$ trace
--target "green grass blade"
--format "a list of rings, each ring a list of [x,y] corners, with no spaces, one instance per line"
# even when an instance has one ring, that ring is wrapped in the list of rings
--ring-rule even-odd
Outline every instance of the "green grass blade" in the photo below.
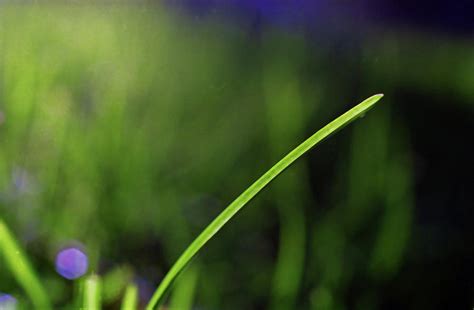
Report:
[[[13,274],[14,277],[23,288],[31,300],[36,309],[51,309],[51,304],[44,288],[32,268],[26,256],[21,249],[7,227],[0,218],[0,253],[2,253],[5,258],[6,264]]]
[[[121,307],[121,310],[135,310],[137,309],[138,301],[138,289],[136,285],[134,284],[129,284],[126,289],[125,293]]]
[[[148,310],[154,309],[161,301],[165,293],[177,276],[202,247],[230,220],[233,216],[275,178],[306,152],[325,139],[369,110],[376,102],[382,98],[383,94],[377,94],[365,100],[328,124],[314,134],[290,152],[270,169],[246,190],[214,219],[186,249],[171,268],[164,278],[152,297],[146,308]]]
[[[195,264],[189,267],[187,271],[180,276],[176,281],[171,298],[169,305],[169,310],[191,310],[193,307],[193,305],[197,283],[198,281],[199,271]]]
[[[98,275],[92,275],[87,278],[85,282],[84,297],[84,309],[91,310],[101,310],[101,288],[100,279]]]

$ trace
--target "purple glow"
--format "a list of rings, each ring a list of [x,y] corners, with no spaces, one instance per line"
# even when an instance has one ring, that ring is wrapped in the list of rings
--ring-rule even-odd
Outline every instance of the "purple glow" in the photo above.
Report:
[[[34,183],[28,171],[20,167],[14,167],[14,168],[11,173],[12,182],[13,188],[17,195],[18,194],[25,194],[30,193],[33,191]]]
[[[139,294],[139,299],[144,302],[148,301],[152,296],[154,291],[154,287],[146,280],[143,278],[137,278],[135,281],[136,285],[138,286]]]
[[[6,294],[0,293],[0,309],[3,310],[12,310],[16,309],[17,304],[17,300],[12,296],[8,294]]]
[[[58,253],[56,257],[56,270],[59,274],[65,278],[70,280],[78,278],[82,276],[87,272],[88,266],[88,259],[85,253],[80,250],[76,248],[65,248]]]

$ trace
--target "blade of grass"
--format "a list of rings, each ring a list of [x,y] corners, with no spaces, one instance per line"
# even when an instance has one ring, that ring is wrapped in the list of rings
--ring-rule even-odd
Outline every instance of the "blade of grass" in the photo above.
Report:
[[[83,309],[84,299],[85,292],[84,294],[85,285],[85,281],[84,279],[80,279],[78,280],[73,282],[73,297],[70,306],[71,309]]]
[[[44,288],[32,268],[26,256],[21,249],[7,227],[4,222],[0,218],[0,253],[3,253],[7,265],[15,278],[25,291],[36,309],[51,309],[51,304]]]
[[[278,250],[273,273],[270,305],[268,309],[277,310],[294,309],[297,296],[303,277],[305,265],[305,252],[306,232],[305,207],[311,198],[309,194],[307,170],[303,162],[298,167],[294,166],[288,174],[274,182],[270,194],[272,203],[276,208],[278,216],[279,235],[278,240]],[[274,42],[270,34],[264,41],[264,49],[272,50],[263,61],[263,90],[266,113],[266,119],[268,154],[272,159],[279,159],[281,154],[285,154],[286,148],[304,135],[304,128],[307,123],[309,106],[304,104],[302,84],[299,78],[299,71],[300,61],[281,61],[291,53],[297,53],[302,49],[303,41],[290,39],[280,46],[281,41]]]
[[[243,207],[263,189],[267,185],[301,156],[312,148],[317,144],[325,139],[368,111],[373,105],[383,97],[381,93],[370,97],[332,121],[314,134],[294,149],[278,162],[248,188],[217,216],[185,250],[168,272],[158,287],[148,304],[145,310],[153,310],[162,300],[163,296],[174,280],[183,269],[203,246]]]
[[[192,309],[195,293],[196,286],[197,286],[199,271],[195,264],[184,273],[177,280],[173,292],[169,306],[169,310],[188,310]]]
[[[138,289],[136,285],[134,284],[129,284],[126,289],[125,293],[121,307],[121,310],[135,310],[137,309],[138,301]]]
[[[92,275],[87,278],[85,282],[84,297],[84,309],[91,310],[101,310],[101,296],[100,279],[98,275]]]

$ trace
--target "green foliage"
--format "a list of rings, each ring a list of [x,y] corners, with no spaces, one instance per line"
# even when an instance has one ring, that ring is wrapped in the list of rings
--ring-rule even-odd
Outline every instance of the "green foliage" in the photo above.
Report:
[[[195,265],[187,269],[177,280],[177,282],[174,287],[172,296],[169,305],[169,309],[191,310],[193,305],[195,294],[196,296],[196,290],[199,277],[199,268]]]
[[[225,206],[221,203],[236,195],[253,179],[313,129],[347,108],[342,103],[379,88],[390,92],[386,101],[396,97],[396,88],[417,87],[424,94],[443,92],[443,87],[472,103],[472,47],[466,43],[427,41],[423,36],[405,37],[392,34],[361,43],[361,55],[348,55],[346,60],[334,65],[330,48],[312,45],[292,34],[262,32],[258,40],[249,39],[247,32],[203,21],[191,22],[159,9],[82,6],[7,6],[0,9],[0,215],[19,241],[2,242],[1,290],[15,296],[23,308],[34,308],[48,298],[53,305],[75,310],[82,304],[85,291],[80,279],[71,283],[60,278],[53,268],[55,252],[70,241],[80,241],[88,252],[91,271],[101,270],[102,304],[107,307],[120,304],[132,277],[147,283],[157,281],[185,247]],[[219,241],[209,245],[204,254],[177,279],[168,306],[248,309],[263,304],[270,308],[344,308],[344,298],[354,279],[370,277],[373,286],[378,287],[403,267],[410,236],[414,203],[412,161],[404,120],[397,119],[404,104],[388,102],[355,126],[334,139],[305,162],[300,162],[279,178],[229,231],[222,231]],[[376,302],[374,287],[355,300],[361,309]],[[32,263],[14,253],[21,244]],[[446,61],[446,54],[459,56]]]
[[[186,249],[166,275],[154,294],[147,307],[148,310],[154,309],[159,304],[168,288],[178,275],[186,266],[197,253],[212,237],[253,198],[275,178],[293,163],[300,157],[316,145],[357,118],[364,115],[383,95],[380,94],[372,96],[337,118],[311,136],[288,154],[271,168],[248,188],[217,216],[203,231]]]
[[[1,218],[0,221],[0,252],[4,257],[9,269],[13,274],[16,280],[23,288],[31,300],[35,308],[40,309],[51,309],[51,305],[48,296],[39,279],[33,270],[24,252],[17,243],[5,224]]]
[[[93,310],[98,310],[102,309],[101,286],[101,280],[99,276],[95,275],[91,275],[85,279],[84,296],[83,305],[84,309]]]
[[[121,307],[121,310],[133,310],[137,309],[138,303],[138,290],[137,286],[133,284],[129,284],[126,289],[125,293]]]

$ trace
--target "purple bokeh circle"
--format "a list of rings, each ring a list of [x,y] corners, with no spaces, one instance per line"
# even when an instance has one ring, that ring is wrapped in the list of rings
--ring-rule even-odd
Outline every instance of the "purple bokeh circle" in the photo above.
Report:
[[[88,266],[88,259],[85,253],[80,250],[76,248],[65,248],[58,253],[56,257],[56,271],[62,276],[67,279],[76,279],[82,276],[87,272]]]
[[[0,309],[5,310],[11,310],[16,309],[17,304],[17,300],[13,296],[8,294],[0,293]]]

